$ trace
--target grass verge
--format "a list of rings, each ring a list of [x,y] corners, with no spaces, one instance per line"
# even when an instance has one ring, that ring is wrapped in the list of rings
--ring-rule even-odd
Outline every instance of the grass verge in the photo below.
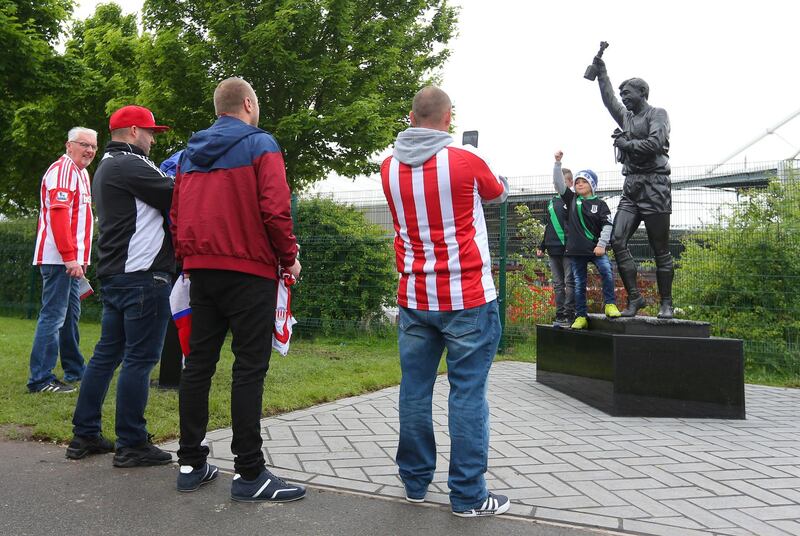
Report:
[[[294,340],[289,355],[285,357],[273,352],[264,391],[263,412],[266,416],[307,407],[312,405],[379,389],[399,383],[400,373],[395,337],[373,338],[365,337],[346,339],[323,338]],[[35,329],[35,321],[0,317],[0,395],[0,436],[15,439],[27,438],[63,442],[71,439],[71,421],[77,394],[28,394],[26,387],[30,349]],[[209,430],[230,426],[230,391],[233,357],[228,340],[223,349],[212,384],[209,408]],[[176,390],[150,390],[150,398],[146,413],[149,431],[159,441],[175,438],[178,433],[178,403]],[[114,413],[116,390],[116,375],[103,406],[103,430],[107,437],[114,438]],[[93,347],[100,334],[100,324],[82,322],[80,327],[82,352],[87,359],[91,356]],[[57,366],[56,375],[62,377],[61,369]],[[158,379],[157,366],[152,377]]]

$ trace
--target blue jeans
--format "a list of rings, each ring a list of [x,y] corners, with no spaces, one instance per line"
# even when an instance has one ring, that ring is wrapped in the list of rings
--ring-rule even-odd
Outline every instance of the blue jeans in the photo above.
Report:
[[[81,436],[96,436],[101,433],[101,409],[113,375],[118,366],[122,365],[117,382],[115,423],[118,447],[137,447],[148,441],[144,414],[149,392],[150,373],[159,360],[170,314],[169,297],[171,289],[171,275],[159,272],[135,272],[100,278],[103,307],[100,337],[85,372],[73,418],[73,434]]]
[[[42,305],[37,324],[30,359],[30,375],[27,385],[29,390],[35,391],[57,378],[53,373],[59,353],[64,374],[64,380],[68,382],[80,381],[84,372],[84,359],[79,348],[79,336],[78,323],[81,311],[81,306],[78,291],[78,280],[69,276],[64,265],[43,264],[39,267],[42,277]]]
[[[575,304],[576,316],[582,317],[587,317],[587,302],[586,297],[587,275],[587,270],[589,262],[594,263],[600,275],[602,283],[602,291],[605,304],[615,304],[614,283],[614,278],[610,262],[607,255],[605,254],[599,257],[595,256],[579,256],[571,257],[572,261],[572,267],[575,280]]]
[[[489,439],[489,410],[486,396],[488,372],[497,350],[501,334],[497,302],[459,311],[441,312],[417,310],[400,307],[399,348],[402,373],[399,400],[400,432],[396,460],[408,497],[422,498],[434,476],[436,464],[436,448],[432,418],[432,396],[438,366],[445,348],[450,390],[448,404],[448,422],[451,444],[448,483],[452,508],[456,511],[478,508],[489,495],[483,474],[487,471]]]

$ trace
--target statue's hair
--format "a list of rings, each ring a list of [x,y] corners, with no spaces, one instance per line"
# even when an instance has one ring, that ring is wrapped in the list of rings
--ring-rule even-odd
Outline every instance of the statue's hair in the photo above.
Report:
[[[238,113],[242,108],[244,99],[247,97],[255,98],[255,93],[251,85],[241,77],[231,77],[219,83],[214,92],[213,98],[216,116],[228,113]]]
[[[620,84],[619,88],[620,92],[627,84],[634,88],[640,91],[643,95],[646,101],[649,97],[649,86],[643,79],[634,77],[624,81]]]
[[[417,92],[412,102],[412,109],[417,123],[427,124],[440,122],[452,106],[450,98],[444,91],[437,87],[433,86],[426,86]]]

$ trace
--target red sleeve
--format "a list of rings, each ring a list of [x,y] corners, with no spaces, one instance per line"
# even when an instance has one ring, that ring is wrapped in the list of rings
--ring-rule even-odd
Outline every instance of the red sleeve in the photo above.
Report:
[[[293,232],[293,224],[291,214],[291,194],[286,180],[284,160],[280,151],[263,153],[255,162],[256,178],[259,191],[259,203],[262,219],[268,236],[282,267],[288,267],[294,265],[297,255],[297,245],[296,238]]]
[[[73,199],[73,193],[68,190],[62,189],[54,189],[49,192],[50,200],[50,224],[51,230],[56,247],[61,255],[63,262],[77,261],[77,249],[75,241],[71,231],[70,207]]]
[[[483,158],[471,152],[467,151],[465,155],[474,175],[478,188],[478,192],[481,198],[488,201],[498,198],[505,192],[505,188],[503,184],[491,169]]]

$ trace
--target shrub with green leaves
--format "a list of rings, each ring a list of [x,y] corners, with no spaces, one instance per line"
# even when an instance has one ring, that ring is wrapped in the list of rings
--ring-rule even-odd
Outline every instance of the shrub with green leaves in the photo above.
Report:
[[[677,266],[674,293],[676,300],[686,311],[688,318],[712,322],[715,335],[744,339],[749,367],[761,367],[789,374],[800,374],[800,351],[797,334],[800,330],[800,294],[796,291],[800,278],[800,183],[795,178],[782,183],[775,180],[766,190],[745,192],[729,214],[720,213],[716,224],[683,240],[686,247]]]
[[[381,227],[368,222],[362,212],[352,206],[339,204],[327,199],[314,198],[298,201],[295,232],[301,247],[299,258],[303,267],[300,283],[293,287],[293,313],[304,325],[321,325],[324,331],[329,332],[338,328],[382,319],[382,306],[394,304],[397,280],[391,236]]]
[[[9,220],[0,222],[0,308],[3,312],[17,315],[26,313],[37,308],[37,304],[40,298],[41,280],[32,264],[35,241],[36,219],[24,219],[22,220]]]
[[[16,316],[24,316],[37,317],[41,305],[41,276],[39,271],[32,263],[36,238],[37,219],[32,218],[0,221],[0,313]],[[90,265],[87,275],[97,294],[90,296],[81,303],[81,316],[86,319],[99,320],[102,307],[99,301],[99,284],[94,275],[94,266]],[[96,250],[93,245],[92,261],[96,263]]]

